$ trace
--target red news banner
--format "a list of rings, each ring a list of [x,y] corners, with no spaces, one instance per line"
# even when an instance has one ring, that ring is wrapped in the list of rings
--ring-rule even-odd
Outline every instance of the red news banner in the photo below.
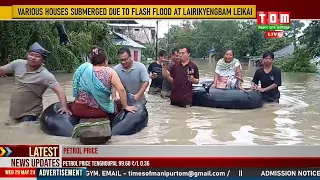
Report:
[[[36,146],[32,145],[0,145],[1,154],[2,158],[0,162],[0,177],[8,177],[6,178],[13,177],[15,178],[20,177],[36,177],[36,168],[48,168],[61,167],[60,149],[59,145],[40,145]]]
[[[258,167],[274,167],[272,168],[281,167],[320,167],[320,157],[311,158],[309,157],[274,158],[264,157],[194,157],[122,157],[99,157],[99,150],[104,151],[102,150],[108,147],[104,146],[100,146],[96,148],[92,147],[79,146],[77,147],[62,147],[62,167],[113,167],[150,168],[208,168],[213,167],[220,168],[228,168],[235,167],[233,168],[245,167],[249,168]],[[64,155],[72,156],[74,157],[64,157]],[[82,157],[87,155],[92,157]]]
[[[0,177],[15,177],[19,176],[28,177],[34,177],[36,168],[65,167],[111,167],[150,168],[229,168],[236,167],[249,168],[268,167],[272,168],[283,167],[289,168],[296,167],[320,167],[320,157],[276,157],[210,157],[101,157],[99,151],[105,150],[108,146],[87,146],[63,147],[56,145],[33,146],[27,145],[14,146],[4,146],[1,148],[3,159],[0,163],[1,167],[0,172]],[[2,150],[8,148],[12,151],[9,157],[5,157],[7,153]]]
[[[8,162],[8,166],[11,167],[61,167],[61,165],[60,150],[59,145],[49,145],[51,146],[46,145],[42,146],[18,145],[15,146],[11,145],[9,146],[5,146],[8,147],[12,151],[9,157],[7,157],[11,159],[5,159],[6,162]],[[7,161],[10,160],[10,162]]]

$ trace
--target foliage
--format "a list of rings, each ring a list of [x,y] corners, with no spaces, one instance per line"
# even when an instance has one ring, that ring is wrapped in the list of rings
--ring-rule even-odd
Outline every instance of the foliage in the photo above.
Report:
[[[283,71],[304,72],[316,72],[317,69],[315,64],[314,64],[309,61],[313,59],[320,56],[320,22],[318,21],[311,21],[308,27],[307,26],[303,32],[304,34],[298,38],[299,42],[299,46],[295,45],[297,47],[293,56],[285,58],[281,60],[278,60],[277,63],[281,68]],[[297,22],[296,25],[300,25]]]
[[[301,34],[301,30],[305,25],[302,21],[296,20],[292,20],[291,23],[291,29],[285,32],[285,36],[291,41],[293,42],[294,47],[297,47],[297,39],[298,41],[297,36],[300,32]]]
[[[86,61],[86,55],[92,45],[98,45],[106,49],[111,63],[115,63],[118,61],[117,54],[118,47],[112,44],[110,30],[107,24],[101,21],[66,21],[62,22],[44,21],[2,21],[0,24],[0,64],[5,64],[16,59],[24,59],[27,50],[33,42],[39,42],[44,47],[51,52],[45,63],[47,68],[54,71],[60,71],[71,72],[80,64]],[[66,46],[60,44],[58,33],[56,27],[57,23],[63,23],[69,37],[70,41]]]
[[[298,72],[313,73],[317,71],[317,69],[315,65],[310,63],[311,56],[307,48],[300,48],[296,50],[293,55],[288,55],[290,56],[283,57],[276,59],[275,63],[282,71],[287,72]]]
[[[301,30],[305,25],[302,21],[292,21],[291,30],[285,31],[285,38],[273,39],[266,39],[264,33],[266,32],[256,30],[256,21],[198,21],[184,21],[180,26],[178,25],[172,26],[169,31],[159,43],[160,48],[164,48],[169,47],[170,50],[182,43],[191,47],[193,57],[208,57],[210,48],[214,48],[217,56],[221,58],[226,49],[232,49],[235,53],[236,57],[241,60],[248,60],[248,58],[243,58],[248,54],[251,56],[261,56],[266,51],[277,51],[290,44],[294,45],[296,50],[294,54],[289,56],[278,58],[275,63],[284,71],[315,72],[315,66],[309,62],[314,57],[320,56],[320,21],[312,21],[308,27],[304,31],[304,35],[297,39],[297,37]],[[307,49],[302,47],[309,47]]]
[[[155,49],[153,45],[145,45],[146,48],[141,50],[143,51],[141,52],[142,56],[142,60],[143,62],[147,61],[148,58],[156,59],[156,54]]]
[[[192,57],[199,57],[208,56],[210,48],[214,48],[218,57],[221,58],[225,50],[231,48],[235,53],[236,57],[240,59],[248,54],[251,56],[259,56],[266,50],[275,51],[284,47],[290,43],[286,38],[280,39],[266,39],[263,31],[256,30],[256,21],[216,21],[200,20],[198,21],[184,21],[180,26],[178,25],[172,26],[169,31],[165,36],[165,38],[159,41],[160,48],[171,49],[181,44],[188,45],[192,50]]]
[[[320,55],[320,21],[311,21],[309,25],[303,32],[304,34],[300,37],[299,38],[300,45],[303,46],[308,47],[308,50],[312,58],[315,57],[319,57]]]

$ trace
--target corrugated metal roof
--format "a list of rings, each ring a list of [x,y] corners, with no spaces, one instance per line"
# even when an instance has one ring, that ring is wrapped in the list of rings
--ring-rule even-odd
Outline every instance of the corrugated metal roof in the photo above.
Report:
[[[112,40],[115,45],[127,46],[131,47],[140,48],[146,48],[146,47],[134,41],[128,37],[124,35],[119,33],[113,32],[116,36],[120,37],[120,39],[114,39]]]
[[[294,53],[294,45],[291,44],[279,50],[274,52],[275,57],[281,57],[286,55],[290,55]]]

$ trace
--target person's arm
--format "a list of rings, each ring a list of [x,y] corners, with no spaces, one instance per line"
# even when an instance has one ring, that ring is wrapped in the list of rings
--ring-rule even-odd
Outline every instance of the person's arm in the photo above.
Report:
[[[274,83],[269,86],[265,88],[264,87],[264,92],[267,92],[273,89],[277,88],[277,87],[282,85],[281,75],[281,71],[277,69],[277,70],[274,74]]]
[[[117,100],[117,91],[114,86],[112,89],[112,92],[111,97],[113,101]],[[116,65],[113,70],[114,70],[114,71],[118,76],[120,80],[121,82],[121,80],[117,72],[117,70],[119,66],[120,65]]]
[[[241,66],[240,65],[236,67],[236,77],[238,81],[238,86],[241,90],[242,89],[242,85],[243,81],[242,77]]]
[[[193,84],[198,84],[199,82],[199,70],[197,66],[195,64],[194,66],[193,69],[194,67],[194,72],[193,77],[194,77],[192,81]]]
[[[4,76],[9,73],[14,73],[15,70],[17,66],[21,63],[22,63],[23,60],[15,60],[11,62],[10,63],[0,67],[0,76]]]
[[[144,93],[148,87],[149,85],[149,77],[148,72],[146,68],[143,64],[141,64],[140,79],[143,83],[140,89],[137,94],[139,97],[144,94]]]
[[[222,60],[223,62],[223,59],[221,59],[217,62],[214,74],[214,78],[212,86],[214,88],[218,87],[217,86],[218,79],[219,77],[220,72],[221,74],[220,69],[220,65],[219,65]]]
[[[166,79],[171,83],[173,83],[173,78],[169,75]]]
[[[52,91],[56,93],[60,102],[62,107],[61,108],[59,111],[61,111],[61,113],[66,113],[70,115],[72,115],[71,111],[69,109],[67,104],[67,100],[66,96],[61,87],[56,79],[53,74],[51,74],[46,77],[45,78],[44,82]]]
[[[219,74],[215,73],[214,72],[214,77],[212,87],[215,88],[216,88],[217,84],[217,79],[218,81]]]
[[[114,86],[112,89],[112,97],[111,95],[112,99],[112,100],[116,100],[117,98],[116,93],[117,91]]]
[[[256,71],[253,78],[251,82],[251,88],[256,89],[259,81],[259,77],[258,73],[259,69],[257,70]]]
[[[62,106],[63,107],[68,109],[66,96],[65,95],[60,85],[59,84],[51,88],[57,95],[60,102]]]
[[[168,69],[167,65],[162,64],[162,76],[165,78],[171,83],[173,82],[173,73],[174,65],[172,65],[168,68],[170,69]]]
[[[126,109],[128,105],[127,100],[127,96],[124,86],[123,86],[119,77],[117,73],[113,70],[112,69],[111,76],[111,83],[114,88],[113,89],[112,95],[116,96],[116,93],[117,91],[120,97],[120,101],[124,109]]]
[[[153,73],[152,70],[153,63],[151,63],[148,67],[147,72],[148,70],[149,78],[152,78]]]

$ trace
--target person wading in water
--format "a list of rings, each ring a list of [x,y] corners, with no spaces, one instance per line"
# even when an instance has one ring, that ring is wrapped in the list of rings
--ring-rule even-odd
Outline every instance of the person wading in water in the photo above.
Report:
[[[42,47],[37,43],[34,43],[30,48],[27,54],[27,60],[20,59],[12,61],[12,62],[4,66],[0,67],[0,76],[9,73],[14,73],[15,77],[15,83],[14,88],[11,95],[10,107],[10,111],[9,115],[14,119],[18,120],[19,122],[24,121],[36,121],[42,112],[43,110],[43,106],[42,97],[45,91],[49,88],[53,90],[57,95],[60,101],[62,107],[59,111],[62,113],[72,114],[68,107],[66,97],[61,87],[57,81],[54,75],[45,68],[43,64],[49,54],[49,52]]]
[[[163,76],[169,80],[172,78],[172,88],[170,100],[171,100],[171,105],[174,105],[182,107],[190,107],[192,104],[192,84],[198,84],[199,82],[199,72],[198,68],[190,59],[190,49],[184,46],[179,49],[180,61],[172,66],[168,69],[165,63],[163,63],[163,67],[162,72],[163,72]]]
[[[263,55],[263,61],[262,59],[263,66],[264,67],[260,68],[256,71],[252,80],[251,87],[253,89],[260,91],[265,101],[270,102],[279,102],[280,97],[280,93],[278,89],[278,87],[282,85],[281,74],[281,70],[275,66],[271,65],[274,58],[274,54],[271,52],[265,52]],[[262,87],[258,87],[259,82],[260,80],[261,86]]]
[[[148,94],[153,95],[157,94],[161,92],[163,80],[162,71],[162,65],[161,67],[162,62],[167,61],[168,56],[166,51],[164,50],[160,50],[158,59],[157,61],[150,64],[148,68],[149,78],[150,76],[151,82],[151,83]]]
[[[145,105],[147,101],[144,94],[149,85],[149,77],[147,69],[145,65],[140,62],[133,61],[131,57],[131,54],[130,49],[126,48],[128,47],[122,47],[118,52],[120,60],[121,63],[115,66],[114,69],[117,73],[125,89],[128,94],[132,94],[135,101],[138,101]],[[115,89],[112,94],[112,99],[117,99],[116,93]],[[131,99],[130,97],[127,99]]]
[[[161,92],[161,97],[164,98],[169,98],[171,96],[172,82],[173,80],[171,76],[167,77],[169,78],[164,78],[163,80]],[[164,64],[170,69],[174,64],[179,62],[179,50],[178,48],[174,48],[171,53],[171,61],[167,62],[164,62],[168,64]]]

